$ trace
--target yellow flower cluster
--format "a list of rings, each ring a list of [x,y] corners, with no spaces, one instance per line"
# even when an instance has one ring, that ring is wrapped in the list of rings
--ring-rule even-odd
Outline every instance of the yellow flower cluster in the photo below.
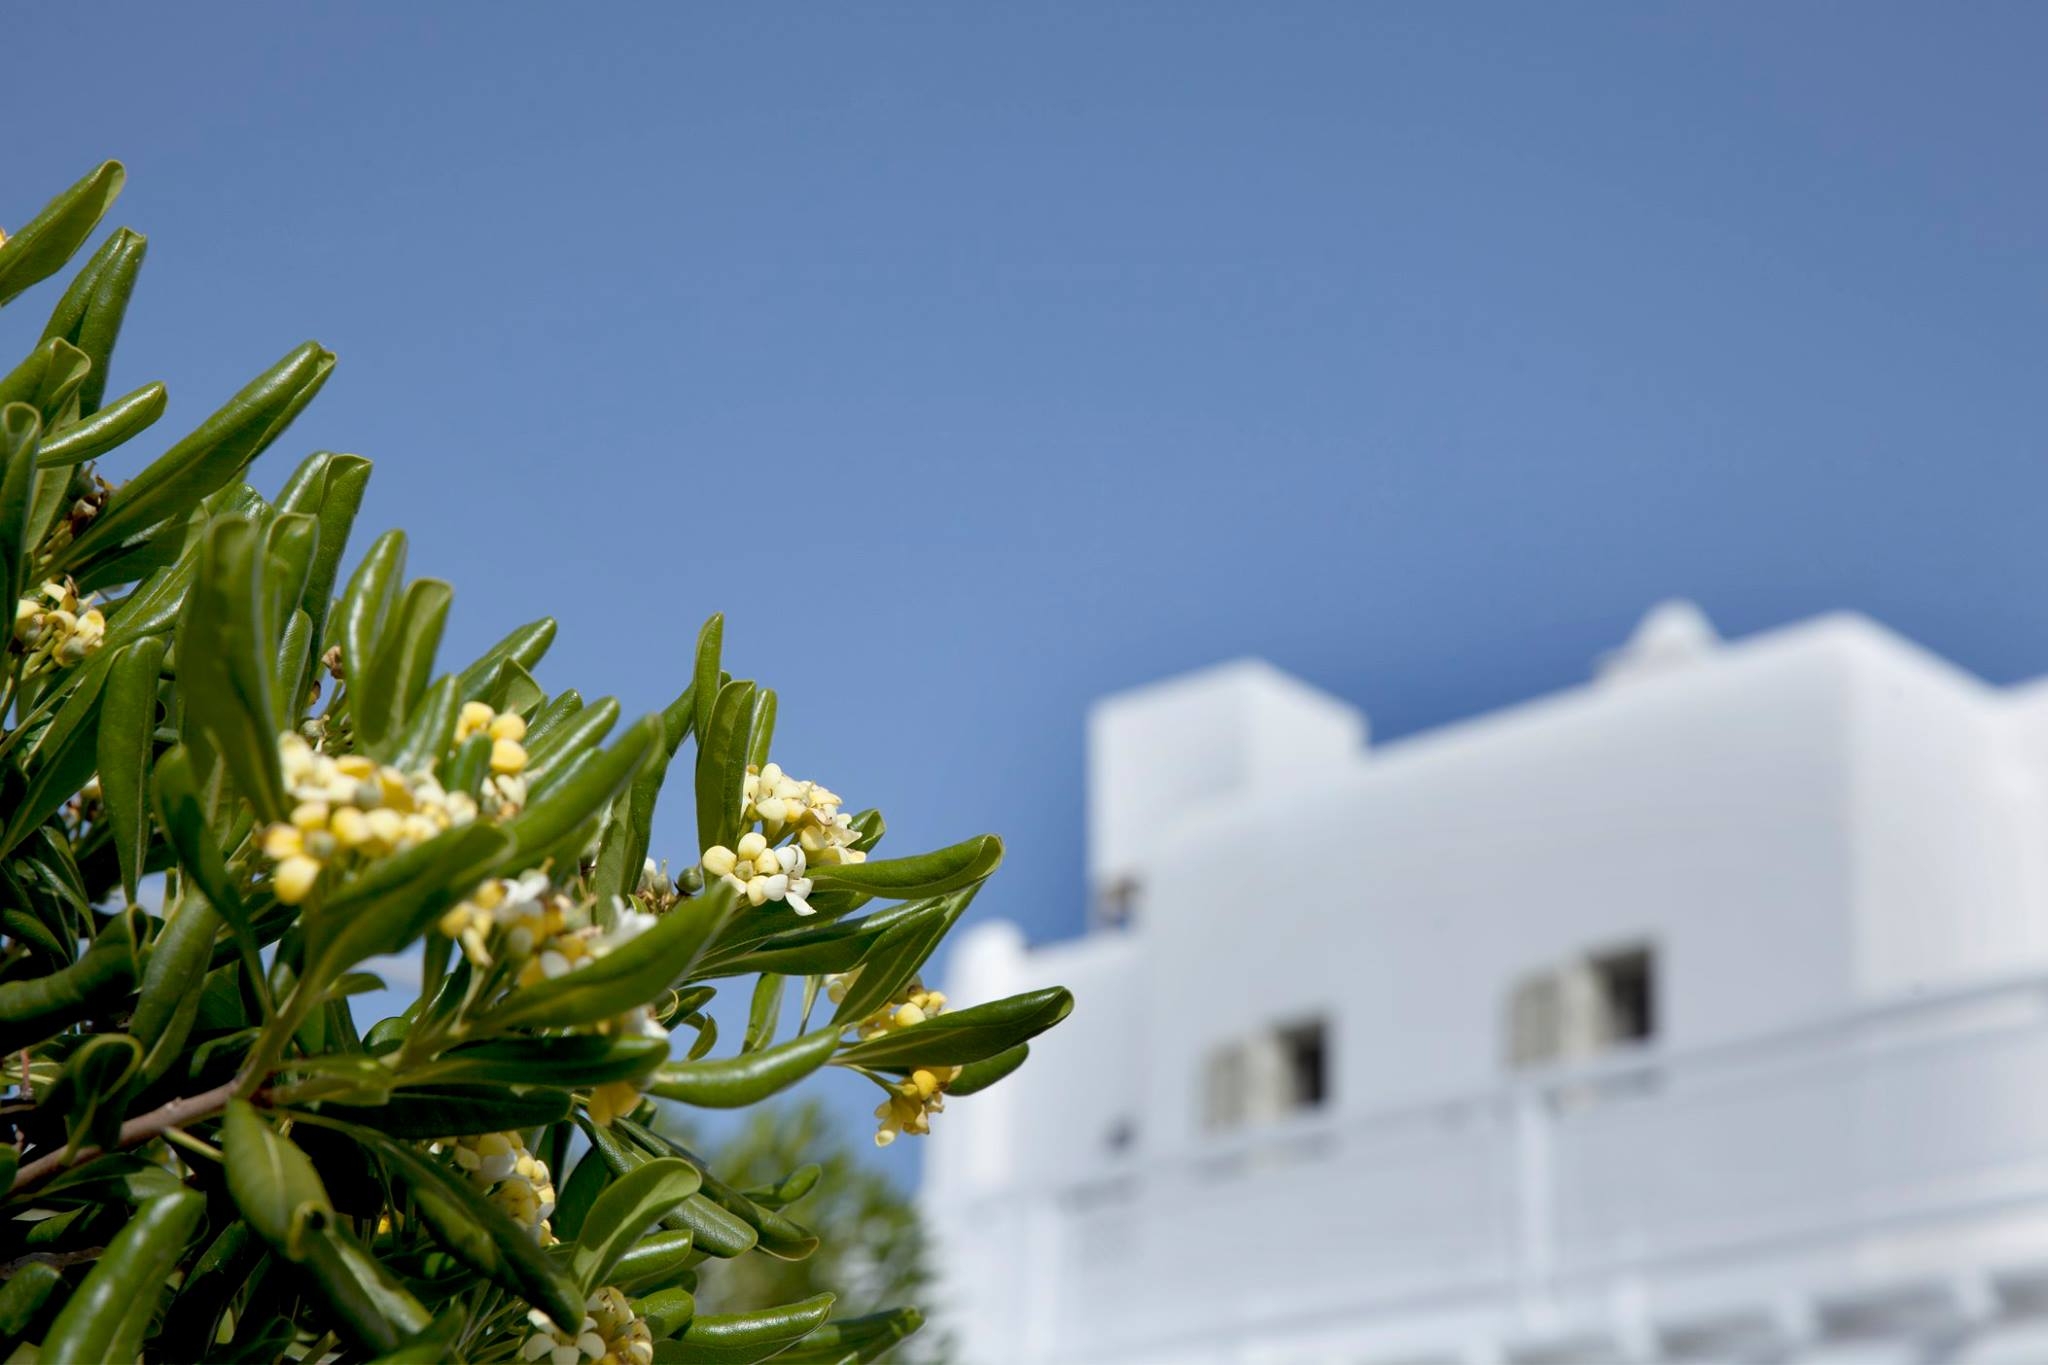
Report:
[[[743,824],[759,823],[762,828],[744,833],[732,849],[718,844],[704,851],[701,865],[706,873],[729,884],[757,907],[774,900],[786,903],[801,916],[814,913],[807,900],[814,884],[806,874],[809,864],[829,865],[865,862],[866,853],[852,846],[860,837],[849,816],[840,811],[841,798],[816,783],[791,778],[775,763],[757,769],[750,764],[744,782]]]
[[[520,1359],[533,1365],[544,1360],[553,1365],[652,1365],[654,1350],[652,1335],[644,1320],[634,1313],[625,1295],[615,1287],[602,1286],[586,1299],[584,1318],[574,1331],[561,1331],[539,1309],[530,1310],[528,1320],[535,1330],[521,1347]]]
[[[842,798],[816,783],[790,778],[776,763],[757,769],[750,764],[744,782],[743,823],[759,822],[768,844],[778,843],[786,832],[794,831],[796,844],[808,861],[822,865],[863,862],[867,854],[850,846],[861,836],[852,826],[850,815],[841,812]]]
[[[286,733],[279,741],[281,765],[288,792],[296,803],[287,822],[272,823],[264,832],[262,848],[275,865],[272,884],[279,900],[290,905],[305,901],[325,867],[352,859],[375,859],[408,849],[444,831],[477,819],[477,805],[466,793],[447,793],[431,773],[408,774],[360,755],[332,756],[317,752],[302,736]]]
[[[517,1131],[440,1140],[430,1147],[435,1152],[451,1151],[456,1165],[479,1190],[487,1192],[488,1199],[545,1246],[556,1241],[548,1221],[556,1205],[556,1193],[548,1166],[530,1151]]]
[[[923,1137],[929,1134],[929,1116],[943,1111],[943,1090],[959,1075],[960,1067],[920,1068],[913,1070],[907,1078],[893,1087],[889,1097],[873,1111],[880,1123],[874,1140],[878,1147],[888,1147],[902,1132]]]
[[[488,734],[492,741],[489,771],[479,795],[484,811],[496,818],[508,818],[526,804],[527,786],[523,773],[529,757],[523,743],[527,729],[525,719],[514,713],[499,713],[482,701],[464,703],[458,715],[455,738],[458,745],[479,733]]]
[[[512,961],[526,959],[539,947],[567,934],[580,923],[574,904],[568,896],[554,889],[546,872],[532,869],[517,879],[490,879],[441,917],[437,924],[444,935],[459,942],[470,961],[481,968],[491,965],[494,933],[498,952]]]
[[[12,639],[28,657],[23,675],[33,675],[53,666],[68,667],[77,664],[102,645],[106,629],[104,615],[81,599],[74,585],[67,579],[43,583],[35,594],[18,600]]]
[[[920,1023],[941,1013],[946,1003],[946,997],[942,992],[926,989],[914,978],[900,993],[855,1026],[861,1040],[872,1039],[911,1025]],[[855,972],[827,979],[828,995],[835,1003],[842,1001]]]

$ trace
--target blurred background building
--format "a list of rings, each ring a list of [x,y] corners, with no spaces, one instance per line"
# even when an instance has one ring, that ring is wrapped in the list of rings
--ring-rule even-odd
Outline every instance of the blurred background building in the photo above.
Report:
[[[953,956],[951,990],[970,1000],[1063,982],[1081,1005],[1015,1078],[949,1113],[927,1159],[926,1198],[967,1359],[978,1365],[1602,1365],[1606,1362],[2048,1362],[2048,686],[1992,687],[1865,618],[1838,614],[1726,644],[1689,604],[1659,606],[1585,686],[1376,748],[1359,711],[1257,660],[1226,664],[1105,699],[1090,716],[1088,787],[1093,926],[1082,939],[1030,949],[1014,927],[984,924]]]

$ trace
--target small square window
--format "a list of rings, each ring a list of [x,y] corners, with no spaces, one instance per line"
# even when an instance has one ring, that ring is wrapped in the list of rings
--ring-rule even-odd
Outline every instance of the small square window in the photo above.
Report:
[[[1580,957],[1562,966],[1529,974],[1515,983],[1508,1002],[1506,1020],[1506,1055],[1510,1066],[1544,1065],[1588,1058],[1618,1046],[1647,1044],[1658,1035],[1657,966],[1653,947],[1634,945]]]
[[[1220,1046],[1210,1054],[1206,1070],[1203,1108],[1206,1125],[1216,1131],[1275,1122],[1322,1107],[1331,1095],[1327,1022],[1319,1018],[1268,1028],[1250,1037]]]

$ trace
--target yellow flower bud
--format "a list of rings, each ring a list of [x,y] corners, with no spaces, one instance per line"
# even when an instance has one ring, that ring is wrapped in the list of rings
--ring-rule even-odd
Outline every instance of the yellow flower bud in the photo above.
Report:
[[[455,738],[459,743],[474,734],[491,726],[496,714],[490,706],[480,701],[471,701],[464,704],[459,712]]]
[[[737,858],[734,851],[723,846],[713,846],[704,852],[702,862],[705,871],[716,877],[723,877],[732,874],[737,864]]]
[[[490,766],[494,772],[504,774],[516,774],[526,767],[528,760],[527,750],[517,741],[509,738],[498,738],[493,741],[490,759]]]
[[[321,870],[320,863],[302,855],[288,856],[278,865],[273,876],[273,886],[278,900],[286,904],[295,905],[302,903],[312,890]]]
[[[764,836],[756,831],[751,831],[740,837],[736,849],[738,859],[751,861],[757,859],[767,848],[767,842]]]
[[[334,810],[329,822],[329,829],[338,844],[344,849],[353,849],[368,841],[371,836],[371,829],[368,818],[364,812],[353,807],[345,806]]]
[[[488,729],[494,740],[523,741],[527,732],[527,724],[523,717],[515,713],[504,713],[489,722]]]
[[[267,827],[263,839],[263,852],[275,861],[301,855],[304,850],[303,831],[294,825],[279,823]]]

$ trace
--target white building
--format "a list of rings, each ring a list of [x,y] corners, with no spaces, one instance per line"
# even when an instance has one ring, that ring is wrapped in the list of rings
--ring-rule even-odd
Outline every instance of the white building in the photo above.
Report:
[[[949,992],[963,1002],[1064,983],[1079,1004],[1016,1077],[948,1111],[928,1152],[926,1195],[970,1365],[1597,1365],[1606,1362],[2048,1363],[2048,685],[1995,689],[1865,619],[1840,615],[1724,645],[1690,606],[1660,607],[1587,686],[1396,743],[1370,747],[1361,713],[1260,662],[1231,663],[1102,701],[1089,720],[1089,832],[1096,926],[1081,940],[1030,949],[1009,925],[982,926],[954,954]]]

